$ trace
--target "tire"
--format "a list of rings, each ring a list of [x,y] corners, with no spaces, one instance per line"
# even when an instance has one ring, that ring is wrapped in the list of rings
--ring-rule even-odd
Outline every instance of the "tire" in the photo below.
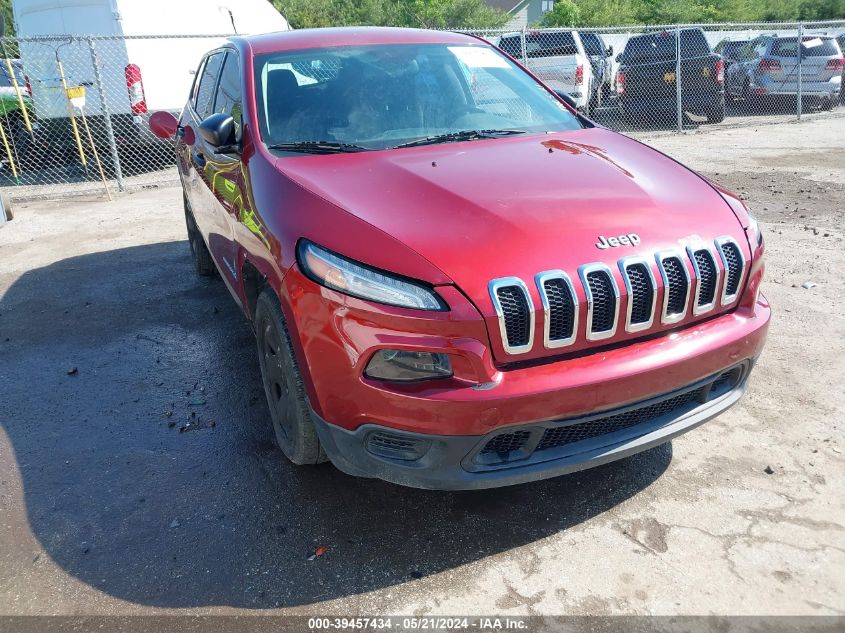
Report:
[[[187,199],[183,194],[183,200],[188,238],[194,264],[197,274],[204,277],[210,277],[215,275],[217,271],[211,256],[194,219],[193,214],[188,203]]]
[[[6,194],[0,193],[0,206],[2,206],[2,213],[4,214],[6,222],[13,220],[12,204],[10,199]]]
[[[827,111],[831,110],[834,106],[835,102],[833,98],[827,97],[829,98],[822,98],[819,104],[819,109],[822,111]]]
[[[726,114],[724,102],[707,111],[707,122],[710,124],[716,124],[721,123],[724,119]]]
[[[259,361],[263,383],[277,444],[287,458],[296,465],[317,464],[328,460],[322,449],[314,427],[304,387],[288,332],[277,297],[272,290],[266,289],[258,298],[255,314],[255,326]]]

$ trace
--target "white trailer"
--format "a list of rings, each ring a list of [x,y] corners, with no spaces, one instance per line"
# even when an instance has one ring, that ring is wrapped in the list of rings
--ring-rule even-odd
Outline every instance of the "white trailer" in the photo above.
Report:
[[[39,124],[69,118],[68,105],[57,62],[61,62],[67,86],[85,86],[84,112],[88,117],[103,115],[103,101],[111,116],[116,134],[132,136],[117,142],[133,143],[147,137],[145,120],[148,114],[157,110],[179,111],[185,103],[196,69],[203,54],[221,43],[224,37],[234,34],[250,34],[289,30],[287,20],[266,0],[13,0],[13,12],[24,72],[30,82],[35,113]]]

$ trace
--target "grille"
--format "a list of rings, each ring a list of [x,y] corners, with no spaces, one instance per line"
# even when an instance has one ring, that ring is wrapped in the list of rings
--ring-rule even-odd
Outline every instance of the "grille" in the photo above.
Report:
[[[593,271],[588,273],[586,277],[592,300],[592,314],[591,329],[593,333],[605,332],[613,329],[617,305],[613,284],[609,275],[606,271]]]
[[[697,302],[697,306],[704,306],[713,303],[715,297],[717,281],[717,270],[711,254],[706,250],[699,250],[694,253],[695,261],[697,265],[699,276],[699,290]]]
[[[526,298],[521,288],[517,286],[507,286],[497,289],[496,293],[502,310],[505,326],[508,345],[514,347],[528,344],[530,336],[530,321],[531,315]]]
[[[652,311],[654,292],[652,285],[651,278],[645,265],[640,263],[627,266],[626,270],[631,290],[631,296],[629,300],[632,306],[630,323],[633,325],[647,323],[652,318]]]
[[[742,258],[737,246],[729,241],[720,246],[726,262],[726,278],[725,295],[732,296],[736,294],[738,290],[742,274]]]
[[[545,281],[543,285],[549,306],[549,340],[554,341],[567,339],[573,336],[574,314],[574,300],[566,283],[561,279],[550,279]]]
[[[720,397],[737,386],[743,373],[742,367],[735,367],[721,374],[703,386],[679,394],[660,401],[585,421],[551,428],[533,427],[498,435],[490,439],[481,451],[480,455],[494,453],[502,455],[511,451],[523,449],[529,442],[532,434],[543,434],[533,452],[557,448],[642,425],[648,425],[642,433],[650,432],[654,427],[654,423],[663,421],[666,425],[711,398]],[[505,460],[527,459],[525,454]]]
[[[599,419],[546,430],[536,450],[538,451],[561,446],[615,432],[677,412],[682,408],[699,399],[700,390],[695,390],[655,404]]]
[[[519,450],[524,447],[532,432],[526,430],[522,430],[511,433],[507,433],[496,436],[487,443],[481,452],[482,454],[499,453],[508,453],[511,451]]]
[[[670,257],[663,260],[663,266],[666,276],[668,284],[667,292],[668,294],[668,300],[666,306],[666,315],[668,316],[680,314],[684,312],[686,305],[688,289],[687,282],[687,277],[685,274],[683,262],[677,257]]]
[[[431,442],[401,436],[384,432],[376,432],[369,435],[367,439],[367,450],[374,454],[395,459],[406,460],[414,460],[418,459],[427,452]]]

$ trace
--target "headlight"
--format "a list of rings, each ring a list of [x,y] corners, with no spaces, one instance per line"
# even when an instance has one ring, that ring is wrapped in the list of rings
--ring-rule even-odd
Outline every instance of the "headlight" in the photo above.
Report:
[[[379,350],[368,363],[365,373],[368,377],[392,381],[411,381],[438,378],[447,378],[453,375],[451,364],[447,355],[438,353],[394,350]]]
[[[306,240],[301,240],[298,247],[298,262],[304,273],[314,281],[324,286],[352,296],[384,304],[402,307],[436,311],[442,311],[446,309],[444,302],[434,291],[423,286],[374,269],[345,258],[317,246]]]
[[[749,213],[748,212],[749,224],[745,230],[752,249],[755,249],[761,246],[763,242],[763,236],[758,222],[754,216]]]

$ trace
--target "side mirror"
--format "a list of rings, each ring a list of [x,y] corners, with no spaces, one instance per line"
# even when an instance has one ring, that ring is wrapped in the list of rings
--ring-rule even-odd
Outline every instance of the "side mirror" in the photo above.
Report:
[[[199,127],[199,132],[203,139],[219,153],[227,153],[236,151],[236,137],[234,120],[230,115],[222,113],[217,113],[211,115],[202,121]]]
[[[178,121],[172,113],[165,111],[157,111],[151,115],[149,122],[149,126],[154,135],[162,139],[167,139],[171,138],[176,134],[178,127]]]
[[[614,50],[613,46],[611,45],[609,45],[606,50],[606,56],[609,57],[613,56]]]
[[[572,108],[577,110],[577,106],[574,100],[571,95],[563,91],[555,90],[555,94],[565,102]]]

